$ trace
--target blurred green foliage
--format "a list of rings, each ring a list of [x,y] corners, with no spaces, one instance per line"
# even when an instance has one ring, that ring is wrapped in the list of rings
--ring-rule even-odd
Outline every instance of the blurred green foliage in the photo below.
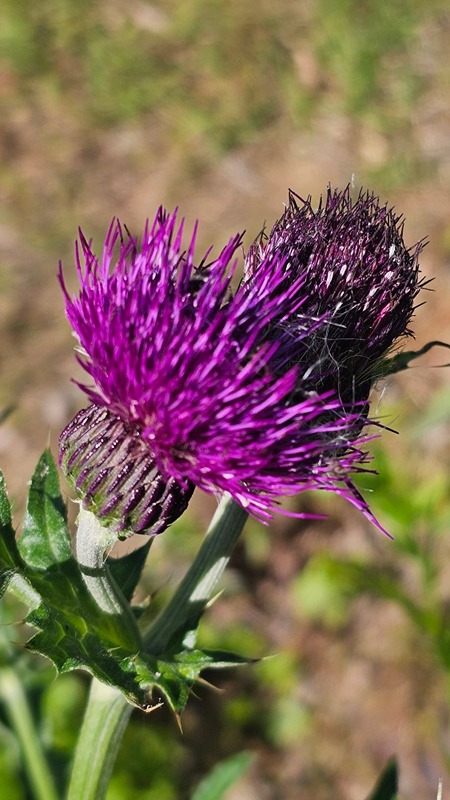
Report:
[[[432,653],[446,673],[450,673],[450,609],[446,595],[442,593],[441,577],[447,551],[445,537],[450,525],[450,476],[447,460],[436,461],[435,454],[426,456],[426,441],[435,427],[450,417],[449,406],[441,402],[448,399],[448,390],[432,400],[429,408],[420,420],[410,425],[409,432],[394,449],[377,444],[372,447],[376,475],[367,475],[359,481],[366,491],[372,489],[371,506],[375,514],[395,536],[389,550],[363,556],[339,558],[324,550],[317,552],[294,582],[293,593],[300,616],[329,627],[345,626],[351,614],[353,600],[362,595],[370,595],[399,606],[409,618],[416,632],[423,637],[428,652]],[[421,460],[415,457],[417,452],[422,454]],[[412,574],[416,577],[414,581],[407,577]],[[402,469],[397,467],[400,458]]]
[[[22,91],[30,93],[39,81],[47,84],[55,93],[72,95],[79,112],[89,115],[93,125],[108,125],[131,121],[151,112],[160,112],[170,121],[172,115],[185,134],[206,133],[220,150],[238,144],[283,113],[285,102],[279,87],[294,80],[290,55],[282,41],[285,22],[269,5],[255,16],[251,2],[195,0],[181,3],[147,4],[142,5],[140,18],[133,17],[133,8],[101,5],[88,0],[79,3],[72,0],[50,0],[31,6],[24,0],[6,0],[3,10],[5,20],[0,33],[0,46],[7,64],[15,73]]]
[[[226,790],[232,786],[248,768],[253,758],[252,754],[243,752],[235,755],[215,767],[215,768],[199,785],[192,796],[192,800],[219,800],[224,797]]]
[[[97,3],[92,0],[49,0],[31,5],[25,0],[4,0],[1,13],[0,48],[4,67],[14,75],[18,91],[31,99],[38,85],[71,101],[70,113],[90,119],[90,125],[108,126],[131,122],[150,114],[158,116],[173,137],[199,137],[207,147],[219,152],[235,147],[281,120],[304,127],[318,113],[334,110],[393,135],[402,135],[410,124],[411,112],[427,80],[420,72],[420,52],[424,21],[438,20],[444,0],[393,0],[388,3],[351,0],[336,4],[322,0],[310,6],[287,2],[276,6],[266,0],[256,10],[251,0],[162,0],[137,4]],[[404,154],[404,158],[414,160],[414,153]]]
[[[432,11],[436,11],[443,3],[434,3],[432,8],[426,0],[405,3],[401,0],[392,0],[388,3],[352,0],[331,4],[324,0],[319,0],[314,7],[314,23],[313,34],[319,59],[336,86],[345,111],[350,118],[361,117],[369,120],[378,126],[394,126],[407,119],[407,115],[417,98],[421,88],[421,78],[410,68],[414,62],[414,51],[418,44],[419,22]]]

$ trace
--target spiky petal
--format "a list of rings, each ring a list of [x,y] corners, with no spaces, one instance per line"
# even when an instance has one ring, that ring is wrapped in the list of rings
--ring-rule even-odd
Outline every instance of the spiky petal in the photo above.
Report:
[[[316,391],[308,385],[299,393],[299,382],[308,371],[310,362],[280,368],[280,342],[265,335],[268,329],[291,324],[292,316],[301,312],[307,301],[303,291],[304,275],[286,281],[286,257],[270,252],[253,276],[251,289],[243,282],[234,294],[229,289],[241,236],[234,237],[214,261],[198,265],[194,259],[195,231],[186,251],[182,245],[183,223],[160,209],[152,225],[146,227],[140,246],[116,221],[111,226],[100,262],[81,233],[76,260],[81,288],[78,296],[72,298],[65,287],[67,315],[80,341],[79,361],[94,383],[81,386],[94,406],[105,408],[147,451],[164,482],[175,481],[183,488],[193,484],[206,491],[219,494],[227,491],[251,513],[267,520],[279,497],[316,487],[342,494],[369,515],[367,506],[353,488],[349,476],[352,471],[363,469],[366,458],[354,433],[354,413],[347,413],[333,391]],[[297,333],[297,342],[312,335],[324,321],[303,317],[303,330]],[[77,481],[86,492],[96,476]]]
[[[361,192],[354,200],[349,186],[343,191],[328,189],[325,199],[321,198],[318,207],[314,210],[310,198],[303,200],[291,191],[288,206],[267,237],[263,234],[249,250],[245,261],[246,280],[251,285],[272,254],[285,259],[285,281],[290,282],[303,278],[301,293],[304,300],[299,312],[294,308],[283,324],[270,332],[270,336],[283,340],[284,358],[294,363],[308,358],[311,364],[310,379],[315,388],[336,390],[344,403],[366,401],[373,381],[377,376],[377,363],[399,338],[412,333],[409,327],[416,297],[423,283],[419,279],[418,257],[423,247],[422,241],[409,250],[405,245],[403,235],[403,220],[393,210],[381,204],[374,194]],[[304,336],[306,322],[313,317],[327,321],[310,335]]]

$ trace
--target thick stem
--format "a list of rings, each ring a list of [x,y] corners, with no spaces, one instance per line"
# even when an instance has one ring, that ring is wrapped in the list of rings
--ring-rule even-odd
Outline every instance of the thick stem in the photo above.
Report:
[[[113,767],[124,732],[133,708],[118,689],[106,685],[93,678],[85,715],[79,737],[66,800],[104,800]]]
[[[118,642],[129,648],[138,652],[142,645],[141,639],[137,623],[128,603],[112,577],[105,563],[105,553],[116,541],[116,537],[109,532],[98,520],[93,513],[81,507],[78,519],[78,526],[76,536],[76,557],[82,573],[85,584],[95,602],[102,610],[111,616],[111,622],[116,629]]]
[[[191,621],[195,624],[209,600],[216,585],[228,563],[235,545],[241,533],[248,516],[247,512],[226,494],[222,498],[208,530],[207,534],[191,566],[169,603],[162,611],[144,638],[146,652],[156,655],[161,655],[174,635]]]
[[[161,654],[174,634],[191,619],[197,619],[210,598],[213,591],[229,560],[232,551],[247,518],[247,513],[227,496],[222,499],[198,554],[168,605],[157,619],[146,637],[146,652]],[[130,715],[132,707],[119,690],[104,685],[93,679],[91,692],[77,746],[67,800],[103,800],[121,739]]]
[[[58,795],[42,747],[29,706],[25,691],[15,670],[10,667],[3,667],[0,672],[0,696],[5,705],[8,717],[19,741],[25,768],[29,778],[31,791],[36,800],[58,800]]]

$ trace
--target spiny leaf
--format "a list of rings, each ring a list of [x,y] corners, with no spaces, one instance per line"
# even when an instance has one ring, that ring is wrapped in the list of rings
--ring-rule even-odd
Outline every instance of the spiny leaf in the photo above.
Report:
[[[83,666],[101,680],[120,688],[133,703],[146,703],[147,692],[141,690],[135,676],[121,669],[121,659],[135,655],[123,633],[123,626],[118,619],[102,610],[95,602],[87,588],[78,564],[71,554],[64,505],[59,490],[57,471],[50,453],[46,451],[40,459],[31,483],[22,552],[18,550],[10,520],[10,511],[3,480],[0,481],[0,519],[2,535],[0,541],[0,587],[5,586],[13,572],[19,573],[42,599],[39,605],[31,610],[25,621],[39,630],[28,642],[28,648],[49,658],[61,672]]]
[[[29,565],[39,569],[43,569],[68,560],[71,556],[70,536],[68,532],[66,510],[60,491],[57,469],[50,451],[46,450],[41,456],[31,481],[23,530],[18,544],[20,553]]]
[[[183,711],[194,685],[201,681],[200,676],[202,671],[206,669],[217,669],[232,668],[250,663],[254,663],[255,659],[248,659],[235,654],[221,651],[212,651],[192,650],[174,654],[170,656],[158,657],[143,653],[129,662],[129,668],[137,674],[141,688],[147,691],[147,699],[160,691],[175,714]]]
[[[51,455],[47,450],[41,458],[31,481],[24,532],[18,549],[11,523],[10,509],[3,480],[0,475],[0,592],[13,573],[19,573],[41,599],[29,612],[26,622],[38,630],[27,643],[28,648],[49,658],[61,673],[83,667],[100,680],[121,690],[130,702],[147,711],[155,707],[154,694],[164,697],[177,716],[183,710],[193,687],[203,670],[226,668],[248,663],[248,659],[228,653],[196,650],[185,646],[186,631],[180,631],[180,642],[168,652],[156,657],[140,651],[134,633],[130,631],[130,623],[120,615],[109,614],[97,604],[87,588],[81,569],[71,553],[65,510],[59,487],[57,470]],[[151,539],[144,548],[119,560],[112,568],[113,578],[121,584],[129,598],[133,593],[150,545]]]
[[[23,564],[17,547],[14,530],[12,526],[11,517],[10,504],[8,498],[3,474],[0,472],[0,597],[2,596],[12,576]]]

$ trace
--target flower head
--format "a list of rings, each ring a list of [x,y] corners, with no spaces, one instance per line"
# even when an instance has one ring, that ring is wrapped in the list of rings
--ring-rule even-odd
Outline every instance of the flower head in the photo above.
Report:
[[[310,380],[317,389],[335,389],[345,404],[365,402],[377,373],[377,364],[400,336],[411,335],[409,323],[414,310],[414,302],[420,288],[418,258],[424,242],[420,242],[411,249],[406,248],[403,238],[403,220],[391,209],[382,205],[374,194],[360,192],[354,201],[349,187],[342,191],[328,189],[325,200],[321,198],[317,209],[312,208],[311,199],[303,200],[290,191],[289,205],[268,236],[262,235],[249,250],[246,259],[246,280],[251,284],[272,253],[284,258],[286,281],[290,283],[302,277],[301,292],[304,302],[299,310],[294,308],[282,325],[269,331],[269,335],[283,341],[283,356],[293,362],[309,358],[311,366]],[[309,335],[305,335],[305,329],[313,318],[325,320]]]
[[[369,514],[366,504],[351,485],[349,473],[362,468],[366,458],[353,434],[354,413],[346,414],[338,397],[331,391],[297,390],[309,369],[309,360],[280,368],[279,341],[267,337],[266,330],[285,324],[308,303],[303,291],[304,275],[286,281],[286,257],[273,252],[263,257],[250,285],[243,282],[233,294],[230,284],[241,237],[234,236],[214,261],[194,261],[195,230],[186,250],[182,246],[183,223],[160,209],[152,225],[147,225],[140,244],[115,221],[110,228],[100,261],[82,234],[76,251],[80,290],[78,296],[70,297],[61,274],[68,316],[80,343],[78,359],[93,383],[81,385],[92,405],[61,436],[61,462],[86,503],[110,524],[113,513],[119,532],[130,526],[130,510],[124,506],[126,491],[140,486],[134,470],[111,486],[114,471],[125,467],[122,457],[113,458],[114,447],[106,444],[105,431],[113,430],[126,461],[137,462],[144,485],[169,486],[164,507],[171,522],[177,510],[169,498],[174,490],[184,508],[194,485],[213,493],[229,492],[237,502],[262,519],[268,519],[278,497],[313,487],[341,493]],[[309,337],[323,322],[305,317],[298,340]],[[142,528],[153,533],[151,507],[140,494],[136,508],[151,521]],[[96,451],[103,452],[97,463]],[[134,521],[131,530],[140,529]],[[101,441],[97,451],[97,434]]]
[[[65,473],[83,499],[84,505],[102,520],[103,524],[123,538],[130,533],[145,533],[150,532],[154,535],[163,531],[185,511],[195,487],[188,479],[181,484],[172,478],[163,479],[148,449],[133,426],[129,426],[102,406],[93,404],[78,412],[60,435],[60,463]]]

